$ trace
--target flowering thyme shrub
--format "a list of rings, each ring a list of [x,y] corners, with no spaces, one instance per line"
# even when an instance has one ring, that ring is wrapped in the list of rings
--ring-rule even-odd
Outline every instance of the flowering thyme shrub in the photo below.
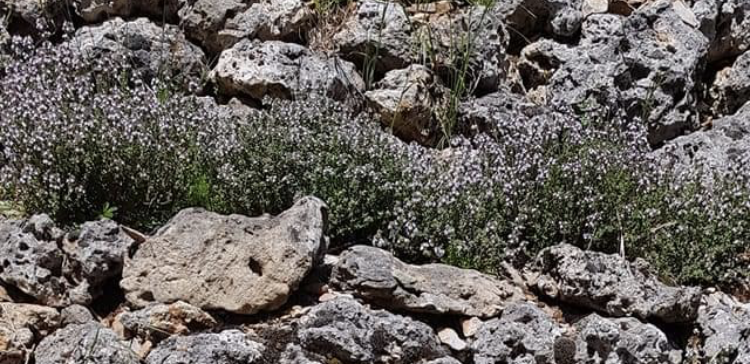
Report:
[[[364,115],[355,116],[338,104],[314,97],[305,100],[272,102],[270,108],[240,118],[191,96],[167,92],[166,82],[145,83],[127,64],[111,60],[87,60],[67,45],[34,47],[17,41],[11,47],[12,59],[0,66],[0,199],[9,200],[31,212],[48,212],[60,221],[73,223],[97,216],[105,205],[117,207],[115,219],[142,229],[156,227],[182,207],[201,206],[225,213],[277,213],[288,207],[298,195],[315,194],[330,205],[330,233],[337,247],[368,241],[388,248],[409,261],[440,261],[494,272],[506,258],[521,263],[540,249],[562,242],[613,253],[625,250],[627,257],[646,257],[661,274],[684,283],[733,283],[747,278],[750,234],[750,182],[740,167],[730,176],[716,176],[714,184],[705,184],[706,174],[666,171],[649,158],[643,132],[626,123],[585,123],[560,113],[545,112],[526,123],[499,120],[489,135],[453,139],[451,147],[441,151],[405,144],[386,133]]]

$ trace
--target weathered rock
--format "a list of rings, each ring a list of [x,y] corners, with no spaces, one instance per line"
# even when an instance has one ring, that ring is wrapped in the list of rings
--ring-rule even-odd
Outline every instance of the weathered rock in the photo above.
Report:
[[[392,309],[435,314],[448,314],[483,317],[497,316],[509,303],[522,300],[524,296],[521,289],[509,283],[473,270],[467,270],[441,264],[432,264],[420,266],[407,265],[386,251],[367,246],[355,246],[342,253],[339,261],[332,271],[332,282],[343,290],[352,290],[355,295],[375,304]]]
[[[141,246],[132,258],[126,262],[121,285],[129,302],[143,308],[152,301],[169,303],[181,300],[202,309],[219,309],[242,314],[251,314],[280,307],[317,262],[321,260],[326,249],[326,239],[323,235],[326,222],[326,205],[317,198],[307,197],[300,200],[290,209],[275,217],[265,216],[253,218],[237,215],[222,215],[199,209],[187,209],[180,212]]]
[[[425,324],[412,319],[392,314],[385,311],[368,309],[352,299],[338,298],[338,299],[317,305],[299,320],[300,328],[298,334],[300,344],[305,350],[347,363],[414,363],[421,359],[426,360],[443,357],[445,353],[441,347],[433,330]]]
[[[459,126],[463,129],[462,132],[467,135],[483,132],[491,134],[506,125],[512,125],[527,122],[530,118],[543,112],[542,108],[535,105],[520,95],[515,94],[506,88],[502,88],[498,91],[479,98],[474,98],[461,103],[459,110]]]
[[[31,296],[43,304],[58,307],[64,307],[73,303],[87,304],[100,295],[102,286],[106,280],[120,274],[124,257],[134,241],[124,233],[116,223],[110,221],[90,222],[83,225],[79,236],[70,235],[63,237],[63,232],[55,226],[54,222],[46,215],[37,215],[25,220],[10,220],[0,223],[0,257],[0,280]]]
[[[580,28],[581,23],[584,19],[584,0],[512,0],[500,2],[494,11],[510,26],[517,32],[533,38],[537,36],[540,30],[544,33],[560,37],[569,37],[575,34]]]
[[[653,157],[663,164],[665,168],[686,173],[705,173],[709,178],[705,179],[705,183],[714,183],[711,174],[722,174],[730,172],[739,172],[746,166],[750,164],[750,104],[747,104],[734,115],[715,120],[710,130],[700,131],[675,139],[663,147],[653,152]]]
[[[461,362],[454,358],[450,357],[443,357],[445,358],[441,358],[425,362],[424,364],[461,364]]]
[[[466,349],[467,345],[465,341],[459,337],[458,333],[454,330],[450,328],[443,328],[438,331],[438,336],[441,342],[446,345],[450,348],[455,351],[462,351]]]
[[[56,309],[31,304],[13,303],[0,303],[0,353],[7,351],[22,350],[27,350],[32,348],[35,341],[38,340],[54,331],[60,324],[60,316]]]
[[[434,90],[436,84],[432,75],[426,67],[418,65],[414,65],[409,68],[387,72],[383,79],[376,84],[373,90],[365,92],[365,97],[372,108],[380,114],[381,122],[398,136],[406,141],[416,141],[424,145],[430,145],[435,143],[438,136],[438,128],[436,116],[433,112],[439,104],[439,97]]]
[[[475,316],[470,318],[466,318],[461,320],[461,324],[463,336],[468,338],[469,337],[473,337],[481,326],[483,325],[483,321]]]
[[[567,243],[541,250],[530,267],[529,286],[543,295],[561,302],[599,311],[615,317],[633,316],[646,320],[657,320],[669,323],[685,323],[693,321],[696,317],[701,295],[699,288],[681,287],[670,287],[660,282],[643,267],[647,264],[641,260],[642,266],[631,263],[618,255],[611,255],[590,251],[584,251]]]
[[[553,351],[555,339],[564,333],[564,329],[548,315],[531,303],[516,303],[506,308],[501,317],[490,320],[480,327],[470,347],[474,353],[474,363],[479,364],[510,363],[553,363],[554,355]]]
[[[73,4],[78,14],[85,21],[89,23],[96,23],[108,19],[116,17],[147,16],[153,17],[160,20],[165,20],[173,23],[177,19],[178,0],[78,0],[74,0]]]
[[[411,52],[412,48],[411,27],[408,16],[400,3],[374,0],[365,0],[357,3],[358,7],[354,13],[345,23],[341,31],[334,35],[333,40],[339,49],[339,54],[344,58],[362,66],[368,63],[368,68],[373,69],[379,73],[384,73],[388,71],[407,67],[412,59]]]
[[[69,325],[42,340],[35,351],[36,364],[57,364],[84,363],[88,362],[102,364],[140,364],[140,360],[134,352],[127,348],[126,344],[120,341],[114,332],[98,323],[94,322],[80,325]]]
[[[747,102],[750,101],[750,52],[746,52],[739,56],[732,65],[717,72],[714,83],[711,88],[711,93],[714,100],[713,110],[716,114],[723,115],[730,115],[734,113]]]
[[[63,266],[63,274],[70,281],[78,283],[66,292],[72,302],[76,303],[85,304],[92,302],[94,298],[101,296],[103,287],[110,279],[118,277],[122,271],[125,257],[135,242],[118,224],[110,220],[102,220],[93,222],[85,222],[76,233],[69,234],[63,240],[62,249],[66,257]]]
[[[160,26],[145,18],[140,18],[130,21],[125,21],[120,18],[115,18],[99,25],[83,27],[77,30],[75,36],[71,42],[85,54],[95,57],[120,57],[134,64],[137,69],[145,73],[149,77],[156,77],[164,72],[175,77],[185,85],[199,84],[207,69],[205,58],[202,50],[188,41],[178,27],[167,24]]]
[[[264,346],[249,339],[245,334],[238,330],[229,330],[218,333],[206,333],[187,336],[175,336],[160,343],[148,356],[146,360],[147,364],[245,364],[259,363]]]
[[[60,314],[61,318],[61,325],[64,326],[71,324],[85,324],[95,320],[89,309],[84,306],[80,305],[72,305],[63,309],[62,309]]]
[[[731,58],[750,50],[750,22],[750,3],[743,0],[725,0],[720,3],[718,18],[716,22],[716,39],[712,42],[708,58],[708,62],[717,62]]]
[[[720,292],[704,296],[696,321],[700,331],[700,335],[703,339],[702,345],[699,355],[702,363],[731,363],[735,364],[750,363],[750,338],[747,334],[750,330],[750,305],[741,303],[727,295]]]
[[[179,0],[180,4],[180,9],[178,13],[180,20],[180,25],[184,30],[187,37],[198,42],[211,52],[217,53],[224,49],[225,45],[220,42],[218,34],[223,28],[228,18],[247,9],[248,5],[243,0]]]
[[[221,54],[217,65],[211,73],[211,79],[217,84],[219,91],[227,95],[239,95],[261,100],[267,95],[274,98],[291,99],[309,92],[318,92],[333,99],[341,101],[364,89],[364,83],[350,63],[334,57],[326,59],[316,55],[305,47],[296,44],[274,41],[262,42],[243,40]]]
[[[7,20],[13,25],[15,31],[21,34],[34,36],[39,34],[40,30],[54,30],[61,25],[65,18],[66,12],[67,1],[63,0],[47,0],[43,1],[29,0],[0,0],[0,13],[3,17],[0,21],[1,24]]]
[[[577,333],[575,363],[587,364],[604,363],[616,364],[621,363],[666,364],[678,364],[682,362],[682,353],[670,343],[666,335],[653,325],[643,323],[634,318],[624,318],[608,319],[595,314],[591,314],[575,324]]]
[[[125,330],[124,337],[131,337],[136,336],[148,339],[154,338],[162,338],[175,335],[182,335],[211,329],[217,326],[217,322],[212,316],[196,307],[183,302],[179,301],[168,305],[157,303],[133,312],[125,311],[117,315],[115,320]]]
[[[416,38],[417,46],[421,53],[420,58],[428,60],[442,77],[450,82],[455,82],[461,77],[467,90],[487,93],[496,91],[505,77],[508,64],[506,51],[510,37],[500,16],[490,8],[479,6],[471,6],[457,13],[447,13],[434,19],[430,19],[415,30],[413,37]]]
[[[248,9],[227,20],[224,29],[219,32],[222,44],[226,47],[232,45],[245,38],[265,40],[285,40],[303,37],[313,27],[314,12],[306,3],[300,0],[262,0],[252,4]]]

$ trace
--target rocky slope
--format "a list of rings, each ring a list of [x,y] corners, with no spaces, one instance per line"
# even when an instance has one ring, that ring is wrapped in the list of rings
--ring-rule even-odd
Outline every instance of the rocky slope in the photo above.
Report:
[[[195,209],[181,211],[153,235],[147,236],[107,220],[85,223],[76,231],[64,232],[44,215],[0,222],[0,363],[200,364],[307,363],[745,363],[750,357],[750,343],[746,334],[750,320],[750,307],[724,294],[691,287],[672,287],[658,281],[644,261],[631,262],[619,256],[584,251],[564,244],[545,249],[522,272],[506,267],[503,276],[492,276],[440,264],[408,265],[382,249],[354,245],[336,256],[326,254],[326,204],[313,197],[305,197],[279,216],[226,216]]]

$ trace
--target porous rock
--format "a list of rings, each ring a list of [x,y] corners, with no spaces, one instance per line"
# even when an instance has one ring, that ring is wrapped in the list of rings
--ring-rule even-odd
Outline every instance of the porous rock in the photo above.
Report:
[[[89,309],[84,306],[75,304],[62,309],[60,314],[61,318],[61,322],[62,326],[73,324],[84,324],[95,320]]]
[[[48,307],[31,304],[15,303],[0,303],[0,352],[31,349],[36,341],[49,334],[57,328],[60,324],[60,316],[56,309]]]
[[[204,333],[187,336],[178,336],[172,337],[160,343],[147,357],[146,364],[245,364],[259,363],[263,352],[264,346],[248,338],[246,334],[238,330],[227,330],[219,333]]]
[[[336,100],[342,101],[364,89],[364,83],[352,64],[335,57],[327,58],[317,55],[301,45],[276,41],[263,42],[243,40],[222,53],[217,65],[211,73],[211,78],[223,94],[249,97],[256,100],[261,100],[266,96],[284,99],[293,99],[298,96],[310,92],[317,92]]]
[[[216,320],[209,314],[195,307],[184,302],[179,301],[171,304],[156,303],[138,311],[124,311],[116,316],[115,321],[124,328],[126,338],[136,336],[148,339],[157,338],[162,338],[175,335],[182,335],[211,329],[217,326]]]
[[[413,65],[405,69],[389,71],[383,79],[376,84],[373,90],[365,92],[365,97],[370,105],[379,115],[384,126],[391,129],[395,134],[406,141],[416,141],[424,145],[429,145],[434,143],[437,137],[438,127],[432,114],[439,102],[439,95],[435,94],[434,89],[436,85],[432,75],[426,67],[419,65]]]
[[[149,16],[161,20],[172,22],[176,21],[179,4],[177,0],[74,0],[72,3],[76,10],[83,20],[89,23],[95,23],[103,21],[107,19],[118,17],[145,16]]]
[[[699,288],[667,286],[647,271],[645,262],[631,263],[620,256],[582,250],[569,244],[560,244],[541,251],[530,266],[529,285],[542,295],[560,302],[598,311],[614,317],[631,316],[646,320],[656,320],[669,323],[685,323],[693,321],[696,317],[701,295]]]
[[[696,321],[702,338],[702,343],[699,355],[701,362],[714,363],[728,363],[737,364],[750,362],[750,338],[747,334],[750,330],[750,305],[741,303],[735,299],[723,293],[714,293],[705,296],[699,310],[698,317]]]
[[[69,325],[42,340],[35,351],[36,364],[61,364],[89,362],[103,364],[140,364],[139,358],[124,342],[120,341],[117,335],[111,330],[98,323],[92,322],[87,324]]]
[[[441,264],[432,264],[417,266],[405,264],[388,252],[370,246],[355,246],[342,253],[339,261],[332,271],[332,282],[341,289],[353,292],[356,296],[380,306],[392,309],[423,313],[473,316],[486,318],[496,316],[510,303],[524,299],[523,291],[518,287],[506,281],[477,272]]]
[[[84,223],[78,233],[65,235],[47,215],[36,215],[26,220],[10,220],[0,223],[0,260],[2,267],[0,271],[0,280],[37,300],[43,304],[55,307],[64,307],[74,303],[88,304],[101,295],[103,286],[107,280],[120,274],[125,256],[134,242],[116,223],[106,220]]]
[[[409,19],[402,5],[396,2],[373,0],[365,0],[357,3],[357,9],[345,23],[340,31],[334,35],[333,40],[338,47],[338,51],[342,58],[352,61],[359,65],[367,63],[375,63],[370,66],[380,73],[407,67],[412,59],[411,52],[412,48],[411,27]]]
[[[321,260],[327,245],[324,235],[327,208],[323,202],[312,196],[297,201],[292,207],[276,217],[265,216],[253,218],[239,215],[222,215],[195,208],[181,211],[144,243],[126,264],[121,285],[129,302],[138,307],[145,307],[151,302],[171,303],[181,300],[202,309],[219,309],[240,314],[253,314],[263,310],[273,310],[283,305],[317,262]]]
[[[750,52],[746,52],[741,55],[728,67],[717,72],[714,83],[711,87],[711,95],[714,100],[713,110],[715,114],[722,115],[730,115],[734,113],[750,100]]]
[[[486,322],[480,327],[471,346],[473,353],[474,363],[479,364],[510,363],[554,363],[554,340],[561,336],[565,331],[553,318],[531,303],[516,303],[506,308],[500,317]]]
[[[300,319],[298,337],[301,346],[304,350],[348,363],[410,363],[443,357],[445,353],[441,347],[433,330],[425,324],[415,320],[380,310],[369,309],[352,299],[340,297],[334,300],[317,305],[307,314]]]
[[[659,364],[678,364],[682,362],[682,352],[671,343],[665,334],[652,324],[643,323],[636,318],[620,318],[608,319],[595,314],[591,314],[575,324],[577,333],[576,346],[575,363],[588,364],[601,363],[622,364],[626,363]]]

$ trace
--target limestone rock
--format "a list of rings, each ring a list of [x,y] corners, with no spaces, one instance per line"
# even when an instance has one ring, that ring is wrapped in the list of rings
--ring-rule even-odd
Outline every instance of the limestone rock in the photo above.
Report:
[[[25,220],[11,220],[0,223],[0,258],[0,280],[31,296],[41,303],[55,307],[64,307],[74,303],[87,304],[100,295],[102,286],[106,280],[120,274],[124,257],[134,242],[116,223],[109,221],[90,222],[83,224],[79,234],[70,234],[66,236],[47,215],[37,215]]]
[[[584,251],[567,243],[541,250],[530,267],[529,286],[543,295],[561,302],[602,312],[615,317],[632,316],[645,320],[657,320],[669,323],[685,323],[693,321],[696,317],[701,295],[699,288],[679,287],[671,287],[662,283],[648,272],[633,264],[618,255],[611,255],[590,251]]]
[[[713,110],[716,114],[723,115],[730,115],[734,113],[750,100],[750,52],[746,52],[739,56],[732,65],[718,72],[715,81],[711,88],[711,93],[714,100]]]
[[[446,345],[450,348],[455,351],[462,351],[466,349],[467,345],[465,341],[461,339],[456,331],[450,328],[444,328],[439,330],[437,334],[441,342]]]
[[[259,39],[263,41],[276,40],[285,40],[303,37],[313,27],[314,12],[306,3],[300,0],[262,0],[252,4],[248,9],[227,20],[224,29],[219,32],[219,36],[224,47],[232,45],[245,38],[254,39]]]
[[[247,9],[247,4],[241,0],[179,0],[180,4],[180,8],[178,13],[180,20],[180,25],[184,30],[187,37],[196,41],[204,46],[211,52],[218,53],[226,47],[220,43],[218,34],[223,28],[228,18]]]
[[[340,56],[361,66],[374,59],[372,67],[379,73],[384,73],[388,71],[407,67],[411,61],[411,52],[412,46],[410,21],[402,5],[396,2],[373,0],[366,0],[358,2],[356,11],[345,23],[341,31],[335,34],[333,38],[334,43],[338,46]]]
[[[115,319],[126,331],[126,337],[130,337],[137,336],[149,339],[153,337],[162,338],[177,335],[182,335],[211,329],[217,326],[216,320],[209,314],[195,307],[183,302],[179,301],[168,305],[160,303],[153,304],[143,309],[132,312],[128,311],[123,312],[117,315]]]
[[[591,314],[575,324],[578,334],[576,340],[576,363],[586,364],[603,363],[622,364],[635,362],[645,364],[678,364],[682,362],[682,352],[671,344],[666,335],[653,325],[643,323],[634,318],[622,318],[608,319],[595,314]]]
[[[341,289],[353,291],[355,295],[380,306],[392,309],[423,313],[473,316],[486,318],[496,316],[511,302],[523,300],[523,292],[520,288],[500,279],[485,275],[473,270],[467,270],[441,264],[432,264],[420,266],[407,265],[386,251],[367,246],[355,246],[342,253],[339,260],[332,273],[332,282]]]
[[[548,315],[531,303],[516,303],[506,308],[500,317],[486,322],[479,329],[471,346],[474,356],[474,363],[479,364],[510,363],[553,363],[554,355],[553,350],[555,339],[564,333],[564,329]]]
[[[60,26],[65,18],[68,2],[64,0],[47,0],[43,1],[31,0],[0,0],[0,15],[4,18],[0,20],[0,24],[5,23],[6,19],[15,26],[17,32],[24,35],[35,36],[39,34],[39,26],[45,29],[54,30]],[[0,39],[2,36],[0,30]],[[0,29],[4,27],[0,26]]]
[[[146,364],[244,364],[259,363],[264,346],[251,340],[239,330],[229,330],[218,333],[205,333],[188,336],[175,336],[160,343],[147,357]]]
[[[86,324],[78,325],[69,325],[42,340],[35,351],[36,364],[61,364],[94,362],[100,364],[140,364],[140,360],[134,352],[127,348],[126,344],[120,341],[114,332],[98,323],[91,322]]]
[[[373,90],[365,92],[365,97],[372,108],[380,114],[381,122],[398,136],[406,141],[416,141],[424,145],[434,144],[438,133],[437,121],[433,114],[439,101],[433,91],[435,83],[432,75],[426,67],[418,65],[414,65],[404,69],[387,72],[383,79],[376,84]]]
[[[178,0],[165,0],[161,1],[157,0],[74,0],[73,4],[78,14],[85,21],[89,23],[96,23],[108,19],[116,17],[147,16],[165,20],[173,23],[177,19]]]
[[[700,352],[701,362],[714,363],[730,363],[737,364],[750,362],[750,338],[747,334],[750,330],[750,305],[740,303],[735,299],[723,293],[716,293],[705,296],[698,313],[697,323],[702,337],[704,338]]]
[[[80,305],[72,305],[65,308],[60,312],[62,326],[73,324],[84,324],[95,320],[89,309],[84,306]]]
[[[300,200],[290,209],[275,217],[265,216],[253,218],[239,215],[222,215],[199,209],[187,209],[180,212],[141,246],[132,258],[126,262],[121,285],[129,302],[138,307],[145,307],[151,302],[171,303],[181,300],[202,309],[219,309],[241,314],[253,314],[263,310],[272,310],[281,306],[325,253],[327,243],[323,234],[326,222],[326,205],[317,198],[307,197]]]
[[[170,70],[176,78],[186,86],[200,83],[207,68],[204,53],[200,48],[187,41],[181,30],[177,27],[172,25],[158,25],[145,18],[138,18],[134,20],[126,21],[118,17],[98,25],[86,26],[78,29],[71,42],[85,54],[95,57],[120,57],[134,63],[135,68],[145,73],[147,77],[155,77],[165,70]]]
[[[415,363],[421,359],[426,360],[443,357],[445,353],[441,347],[433,330],[425,324],[406,317],[396,315],[385,311],[368,309],[354,300],[345,298],[338,299],[320,304],[312,308],[309,313],[300,319],[298,337],[301,346],[304,350],[315,353],[347,363]]]
[[[716,33],[715,39],[712,43],[708,57],[708,62],[716,62],[738,56],[750,49],[750,21],[750,3],[743,0],[726,0],[721,2],[719,7],[718,18],[715,23]]]
[[[350,63],[337,58],[322,58],[304,47],[296,44],[276,41],[262,42],[243,40],[221,54],[217,65],[210,76],[221,92],[227,95],[245,96],[260,101],[266,96],[284,99],[292,99],[301,94],[311,92],[319,92],[330,98],[341,101],[352,95],[355,91],[364,89],[364,83]]]
[[[0,303],[0,352],[31,349],[35,341],[38,340],[54,331],[60,324],[60,316],[57,310],[48,307],[30,304],[16,303]],[[4,362],[0,359],[0,363]]]

